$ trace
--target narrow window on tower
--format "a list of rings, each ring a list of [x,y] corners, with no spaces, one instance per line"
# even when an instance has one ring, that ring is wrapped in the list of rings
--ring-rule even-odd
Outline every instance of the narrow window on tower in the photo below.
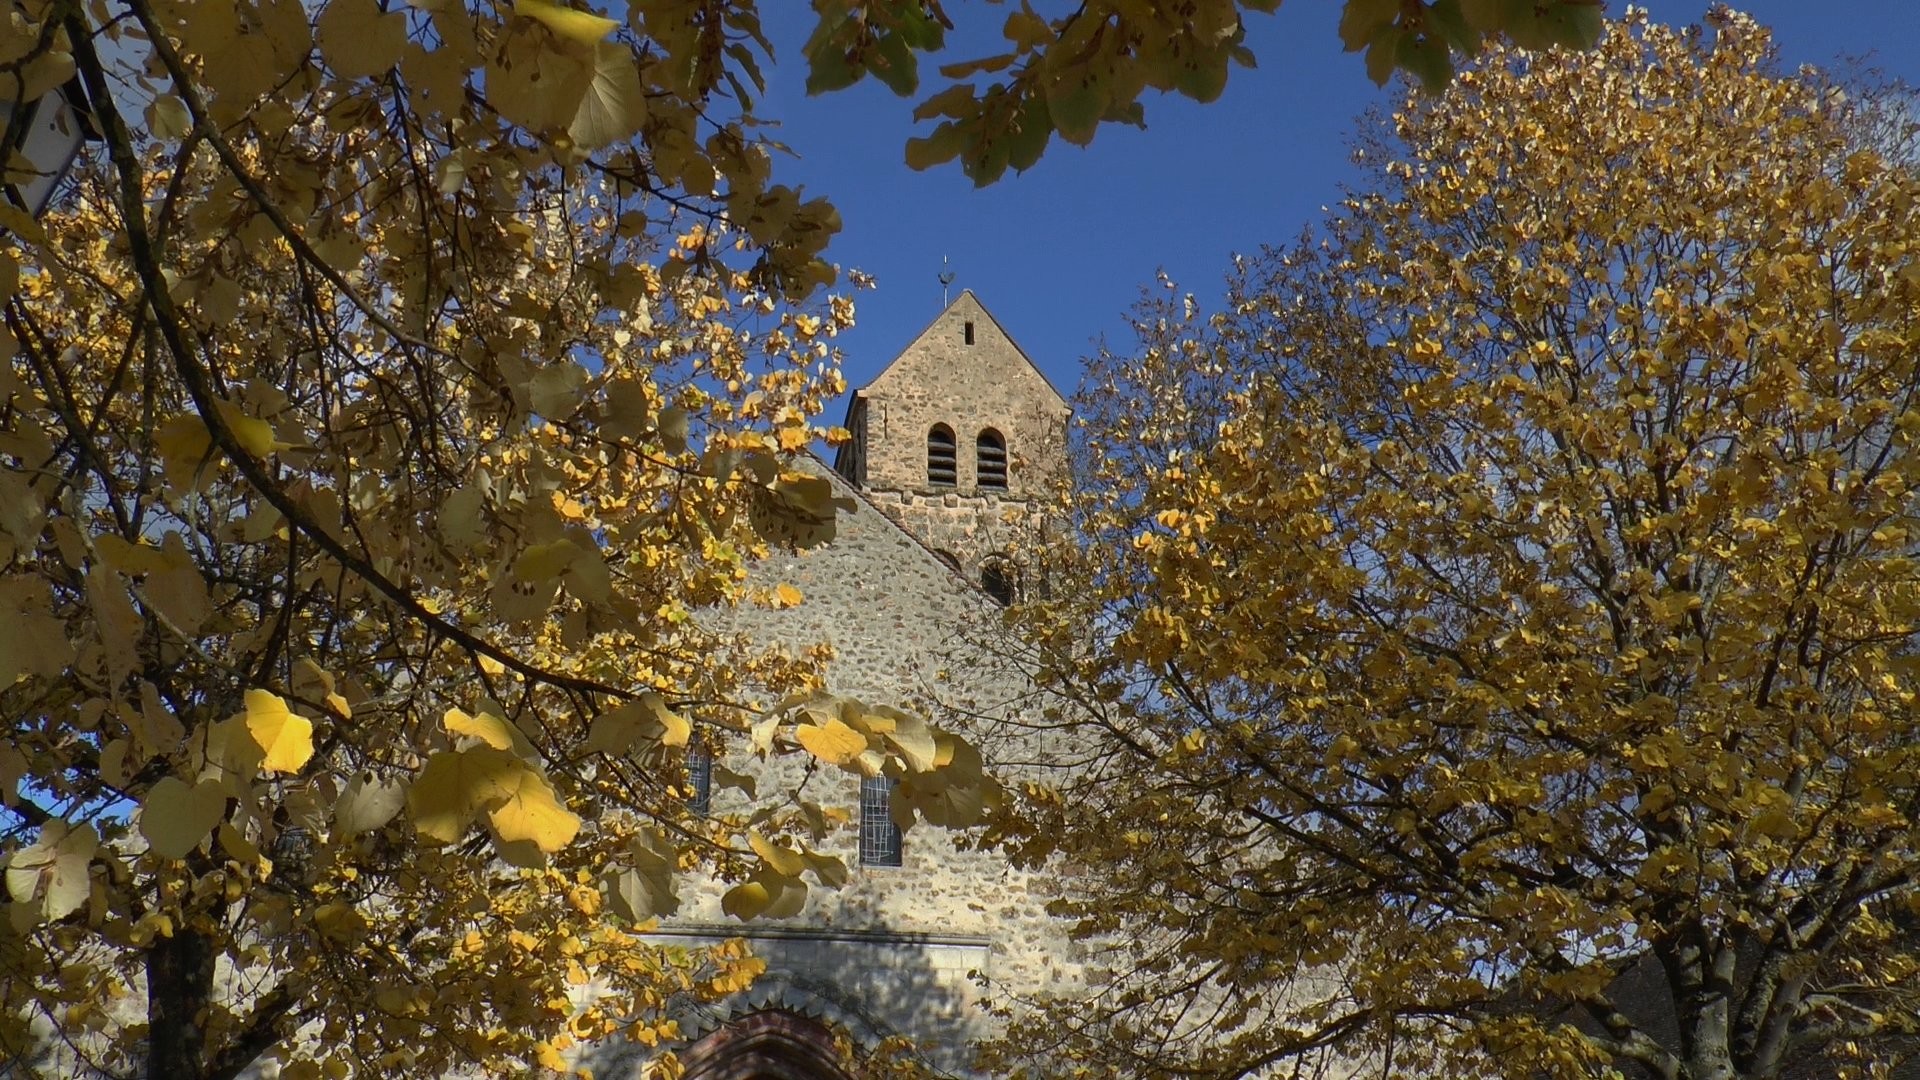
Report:
[[[1004,439],[998,431],[987,427],[979,433],[976,440],[977,481],[979,488],[1004,491],[1008,485],[1007,453]]]
[[[957,470],[957,446],[953,431],[944,424],[936,424],[930,430],[927,437],[927,481],[930,486],[941,487],[951,487],[956,484]]]
[[[975,343],[975,329],[974,324],[970,319],[964,323],[964,340],[965,344],[970,346]]]
[[[866,866],[900,867],[903,863],[902,832],[891,815],[891,798],[896,782],[885,775],[862,778],[860,810],[860,864]]]
[[[697,743],[689,747],[685,764],[688,780],[685,800],[688,811],[694,816],[705,817],[711,813],[711,795],[713,760],[711,750],[704,745]]]
[[[1015,574],[1011,566],[1003,560],[995,559],[986,563],[982,568],[980,582],[982,590],[998,603],[1004,606],[1011,604],[1017,593]]]

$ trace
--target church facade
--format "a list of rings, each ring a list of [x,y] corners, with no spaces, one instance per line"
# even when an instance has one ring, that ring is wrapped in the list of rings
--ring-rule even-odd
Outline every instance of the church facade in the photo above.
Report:
[[[971,292],[963,292],[880,374],[854,394],[845,423],[852,436],[826,473],[853,509],[840,515],[834,541],[810,551],[776,554],[755,570],[760,581],[794,585],[805,599],[793,608],[741,610],[729,618],[757,641],[800,649],[824,642],[834,650],[827,681],[834,693],[919,711],[981,747],[991,766],[1004,721],[1030,706],[1030,691],[1013,667],[962,630],[993,625],[998,608],[1025,586],[1013,547],[1016,532],[1035,523],[1040,497],[1063,468],[1068,403]],[[990,994],[1066,991],[1083,978],[1073,944],[1044,910],[1048,889],[992,852],[972,850],[964,839],[924,825],[902,833],[889,818],[887,780],[806,768],[804,762],[759,762],[742,756],[720,764],[734,771],[758,771],[761,791],[797,789],[819,804],[842,809],[852,826],[822,850],[842,857],[851,872],[842,888],[811,888],[805,908],[794,918],[743,923],[721,913],[719,885],[704,886],[659,930],[659,941],[694,945],[743,936],[768,968],[749,991],[719,1006],[679,1018],[684,1041],[675,1048],[690,1077],[836,1077],[834,1038],[865,1048],[906,1045],[935,1074],[967,1076],[971,1044],[996,1029],[983,1004]],[[640,1076],[649,1053],[631,1046],[589,1063],[599,1077]],[[735,792],[714,788],[711,812],[727,813]]]

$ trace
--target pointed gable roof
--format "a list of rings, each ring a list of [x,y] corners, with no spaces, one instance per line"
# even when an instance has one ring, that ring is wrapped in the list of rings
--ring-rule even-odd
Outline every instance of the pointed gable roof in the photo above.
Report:
[[[1070,408],[1067,398],[1021,346],[1006,330],[971,289],[963,289],[961,293],[917,334],[885,367],[864,385],[856,389],[849,401],[849,418],[853,407],[853,402],[884,381],[899,368],[905,360],[915,355],[937,327],[950,316],[969,306],[976,310],[995,333],[999,335],[1063,408]]]

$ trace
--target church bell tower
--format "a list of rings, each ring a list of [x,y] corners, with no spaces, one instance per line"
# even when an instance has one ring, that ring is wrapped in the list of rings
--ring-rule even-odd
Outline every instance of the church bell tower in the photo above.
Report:
[[[1070,410],[1065,399],[970,290],[965,290],[874,379],[854,393],[845,425],[853,437],[837,452],[833,467],[888,516],[955,569],[1003,603],[1020,590],[1019,569],[1009,549],[1013,531],[1031,520],[1066,467],[1065,441]]]

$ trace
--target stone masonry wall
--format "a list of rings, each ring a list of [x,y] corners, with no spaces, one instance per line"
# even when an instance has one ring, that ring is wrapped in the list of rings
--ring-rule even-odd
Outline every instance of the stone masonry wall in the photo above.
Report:
[[[988,558],[998,556],[1011,557],[1017,532],[1037,524],[1033,507],[1028,501],[990,495],[966,496],[955,493],[927,493],[903,491],[871,491],[867,497],[878,510],[936,552],[953,555],[962,576],[972,583],[980,582],[982,567]]]

